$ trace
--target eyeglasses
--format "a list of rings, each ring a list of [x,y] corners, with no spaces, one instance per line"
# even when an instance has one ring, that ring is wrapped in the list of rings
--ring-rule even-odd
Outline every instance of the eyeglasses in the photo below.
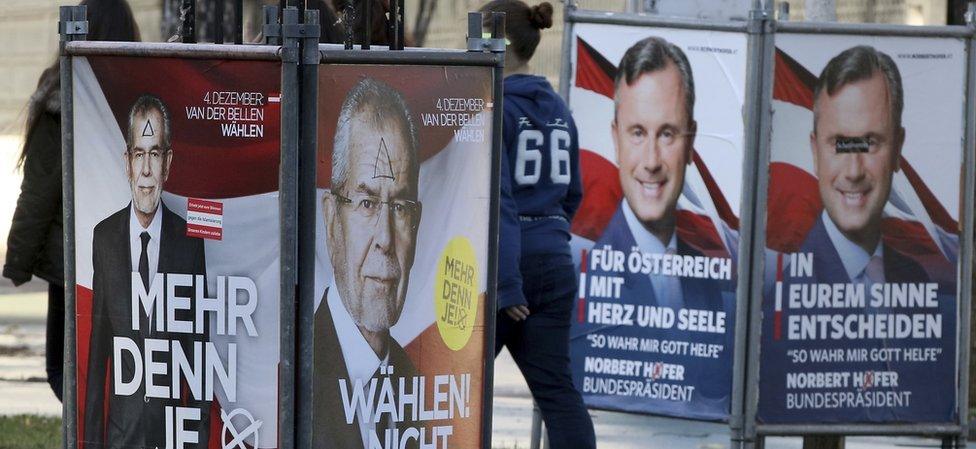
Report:
[[[350,205],[354,216],[365,222],[374,220],[385,205],[398,230],[416,230],[421,206],[419,202],[401,199],[392,199],[388,201],[383,201],[377,196],[360,193],[352,193],[347,197],[333,191],[329,190],[330,194],[336,198],[339,204]],[[372,221],[369,225],[374,225],[376,221]]]
[[[147,156],[152,160],[159,160],[168,154],[171,150],[167,149],[160,149],[154,148],[149,150],[137,149],[128,149],[126,151],[130,158],[135,158],[133,159],[139,160]]]

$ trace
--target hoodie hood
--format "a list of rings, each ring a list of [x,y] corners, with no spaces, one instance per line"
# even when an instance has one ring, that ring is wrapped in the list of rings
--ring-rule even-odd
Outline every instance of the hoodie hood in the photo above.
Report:
[[[563,108],[562,101],[545,78],[540,76],[521,74],[507,76],[504,80],[504,98],[506,102],[515,102],[522,111],[532,111],[528,118],[538,125],[537,118],[550,117],[555,113]]]

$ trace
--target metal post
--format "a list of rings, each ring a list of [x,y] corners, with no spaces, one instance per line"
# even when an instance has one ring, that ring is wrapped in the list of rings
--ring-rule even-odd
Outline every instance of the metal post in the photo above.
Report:
[[[400,13],[399,9],[401,4],[396,0],[390,0],[389,3],[390,10],[388,20],[388,27],[389,31],[388,35],[389,39],[389,50],[397,50],[399,45],[397,40],[399,35],[398,22],[397,17]]]
[[[562,50],[563,58],[559,81],[559,91],[564,101],[569,105],[573,70],[573,56],[571,53],[573,50],[573,36],[574,22],[571,17],[577,9],[576,0],[566,0],[564,11],[564,15],[562,45]]]
[[[234,34],[234,43],[239,45],[243,43],[243,29],[244,17],[243,0],[234,0],[235,33]]]
[[[278,7],[273,5],[265,5],[263,8],[264,19],[263,30],[263,34],[266,45],[281,45],[281,26],[278,22],[279,12]]]
[[[648,14],[658,14],[657,5],[657,0],[643,0],[641,7],[642,7],[642,12]]]
[[[957,365],[960,371],[958,410],[961,431],[956,441],[958,447],[966,447],[969,430],[970,359],[972,298],[973,286],[974,201],[976,201],[976,161],[976,101],[972,98],[976,89],[976,28],[976,3],[970,2],[966,15],[966,25],[974,33],[967,43],[968,60],[966,94],[966,131],[963,158],[963,190],[961,198],[963,206],[961,224],[958,293],[959,315],[960,319],[959,330],[959,359]]]
[[[530,449],[540,449],[542,437],[542,416],[537,404],[533,400],[530,443]]]
[[[547,433],[545,428],[540,410],[537,403],[533,401],[533,411],[531,428],[530,449],[548,449],[549,447]]]
[[[313,424],[312,419],[314,326],[315,242],[315,219],[318,206],[316,199],[318,80],[318,70],[321,57],[318,48],[320,31],[318,10],[306,10],[301,42],[299,143],[298,154],[298,247],[297,252],[298,268],[298,375],[297,380],[298,396],[301,402],[298,406],[297,435],[297,448],[312,449]]]
[[[403,26],[403,19],[404,15],[403,10],[403,0],[390,0],[390,19],[393,23],[393,42],[390,43],[390,50],[403,50],[405,36]]]
[[[353,50],[354,36],[355,6],[352,3],[348,3],[342,12],[343,17],[342,20],[344,32],[344,49],[349,50]]]
[[[467,39],[469,43],[475,40],[480,40],[482,37],[482,32],[483,14],[476,12],[468,12],[468,24]],[[483,51],[479,48],[472,48],[470,44],[469,45],[469,51]]]
[[[279,187],[280,240],[281,252],[280,287],[280,325],[278,385],[279,397],[278,415],[279,433],[279,449],[294,449],[296,401],[295,381],[296,377],[296,318],[298,278],[297,255],[298,217],[298,164],[300,100],[300,83],[298,70],[299,56],[299,39],[284,31],[298,26],[298,10],[292,6],[282,11],[281,88],[281,141]],[[303,402],[309,398],[302,397]]]
[[[756,433],[756,416],[758,401],[761,323],[766,211],[765,206],[767,194],[771,128],[771,109],[774,39],[772,31],[772,2],[753,0],[750,15],[749,61],[747,78],[748,106],[743,179],[756,181],[744,184],[742,195],[743,212],[739,230],[747,231],[741,236],[738,272],[739,282],[737,293],[736,326],[733,378],[733,394],[730,424],[734,447],[749,449],[763,448],[765,440]]]
[[[224,6],[225,0],[214,0],[214,21],[213,42],[216,44],[224,44]]]
[[[398,6],[397,23],[398,37],[397,35],[398,43],[398,50],[403,50],[406,43],[405,36],[405,0],[397,0]],[[504,39],[504,22],[502,25],[502,34],[501,39]]]
[[[483,51],[488,50],[496,56],[496,63],[493,69],[492,112],[491,192],[489,207],[489,241],[487,283],[487,298],[485,306],[485,331],[482,400],[482,448],[491,448],[492,426],[492,410],[496,328],[499,227],[500,184],[499,184],[503,146],[502,132],[503,128],[503,95],[505,56],[505,13],[492,12],[491,42],[483,42],[480,49],[473,48],[473,38],[481,38],[482,18],[481,13],[469,13],[468,46],[469,51]]]
[[[196,43],[195,20],[195,0],[183,0],[181,7],[182,19],[182,23],[180,28],[181,32],[181,41],[184,43]]]
[[[78,447],[77,396],[76,278],[75,260],[74,167],[72,59],[65,51],[66,42],[86,39],[87,33],[86,6],[63,6],[59,8],[60,27],[60,54],[59,61],[61,116],[62,179],[64,267],[65,326],[63,376],[62,443],[63,449],[73,449]]]
[[[785,21],[789,21],[790,17],[790,3],[786,1],[779,2],[778,15],[777,20],[785,22]]]
[[[372,0],[367,0],[363,2],[362,1],[364,18],[363,35],[361,43],[361,50],[369,50],[372,36]]]

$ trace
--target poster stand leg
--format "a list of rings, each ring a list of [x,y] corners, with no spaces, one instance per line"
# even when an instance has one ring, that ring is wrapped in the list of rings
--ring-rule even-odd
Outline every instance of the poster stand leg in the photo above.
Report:
[[[298,211],[299,204],[298,153],[300,134],[299,122],[300,106],[298,95],[300,91],[299,56],[300,39],[283,31],[295,29],[299,22],[298,10],[292,6],[281,11],[282,27],[281,75],[282,83],[280,178],[281,197],[279,201],[281,226],[280,244],[282,257],[280,279],[281,300],[279,314],[281,322],[280,328],[279,399],[278,421],[280,429],[295,429],[297,404],[296,393],[300,390],[295,384],[296,375],[301,375],[301,369],[296,374],[296,317],[299,305],[297,262]],[[291,449],[296,447],[295,431],[280,431],[279,449]],[[302,395],[301,400],[306,401],[309,397]]]
[[[531,428],[530,449],[540,449],[542,438],[542,416],[537,404],[533,401],[532,421]]]
[[[64,381],[62,421],[62,448],[78,448],[77,394],[76,383],[77,378],[76,325],[76,293],[74,188],[74,159],[72,57],[68,55],[65,49],[67,42],[86,39],[88,28],[86,6],[62,6],[59,11],[60,51],[61,118],[62,128],[61,140],[62,156],[62,197],[64,240],[64,281],[65,295],[64,344],[65,352],[63,368]]]
[[[973,100],[973,96],[976,91],[976,38],[971,37],[968,43],[968,60],[965,98],[969,99],[966,105],[966,118],[965,141],[963,157],[963,183],[961,227],[960,245],[961,255],[959,259],[959,326],[958,357],[959,375],[958,410],[961,431],[956,437],[956,447],[966,447],[970,428],[970,386],[972,306],[974,272],[973,260],[974,256],[974,201],[976,201],[976,156],[976,104]],[[976,2],[970,1],[967,7],[966,24],[970,31],[976,31]]]
[[[576,0],[566,0],[564,11],[562,46],[564,52],[568,51],[572,49],[573,37],[573,23],[570,19],[571,14],[577,9]],[[573,68],[571,56],[567,55],[563,60],[559,80],[559,92],[566,104],[569,104],[569,99],[571,88],[572,72]]]
[[[742,200],[745,212],[740,226],[745,230],[740,246],[742,252],[739,273],[740,284],[737,292],[736,327],[733,366],[733,389],[729,423],[733,448],[751,449],[763,447],[762,437],[757,435],[755,422],[758,400],[759,333],[761,318],[761,300],[765,223],[765,191],[768,181],[768,173],[765,168],[768,161],[771,127],[769,98],[772,94],[772,69],[769,63],[772,59],[774,45],[771,28],[772,2],[752,1],[749,25],[749,65],[747,69],[747,91],[751,96],[748,105],[747,119],[751,130],[746,136],[747,155],[743,163],[743,179],[755,179],[755,183],[743,189]]]
[[[500,94],[503,90],[505,51],[505,13],[491,13],[491,39],[483,38],[484,16],[479,12],[469,12],[467,23],[467,52],[491,52],[496,59],[493,68],[492,127],[491,188],[493,193],[499,192],[499,185],[502,151],[503,107],[504,97]],[[488,252],[489,262],[487,276],[488,287],[485,320],[485,332],[482,393],[483,409],[490,409],[493,399],[494,364],[497,298],[499,211],[500,207],[499,195],[492,194],[489,205],[489,235],[494,236],[489,243]],[[492,412],[482,414],[482,431],[481,448],[492,448]],[[402,26],[402,2],[399,2],[399,15],[394,14],[398,26]],[[394,31],[402,34],[402,28]]]
[[[813,435],[809,436],[805,436],[803,440],[803,449],[843,449],[845,446],[845,437],[838,435]]]
[[[298,288],[298,356],[299,360],[297,390],[301,403],[300,410],[311,410],[311,400],[313,396],[314,322],[315,235],[317,154],[318,88],[318,70],[321,59],[318,49],[319,39],[319,15],[317,10],[305,10],[301,32],[285,38],[297,38],[300,44],[299,91],[300,104],[299,113],[298,182],[297,234]],[[312,448],[313,423],[311,413],[299,413],[296,425],[296,448]]]

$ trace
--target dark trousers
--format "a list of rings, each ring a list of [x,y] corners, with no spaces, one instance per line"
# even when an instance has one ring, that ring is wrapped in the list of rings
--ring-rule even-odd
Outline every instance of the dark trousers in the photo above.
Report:
[[[62,401],[63,387],[64,339],[65,300],[63,287],[53,284],[49,284],[48,295],[48,306],[46,328],[46,336],[45,355],[47,379],[50,386],[59,401]]]
[[[505,345],[520,369],[542,414],[548,433],[550,447],[561,449],[588,449],[596,447],[592,421],[579,393],[572,382],[569,357],[569,328],[577,287],[575,270],[570,256],[549,256],[523,257],[520,268],[523,279],[523,289],[530,311],[529,317],[521,322],[514,322],[503,310],[497,316],[496,356]]]

